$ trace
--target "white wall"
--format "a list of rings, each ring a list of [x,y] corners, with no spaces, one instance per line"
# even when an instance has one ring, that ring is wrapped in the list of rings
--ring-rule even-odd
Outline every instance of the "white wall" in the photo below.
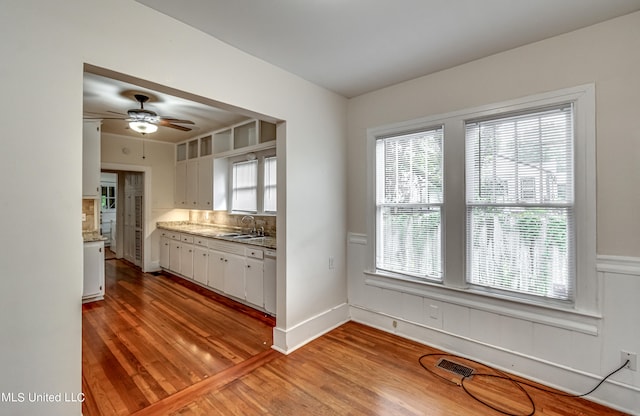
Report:
[[[349,300],[353,319],[386,329],[450,351],[476,358],[574,392],[585,392],[600,378],[619,365],[621,348],[640,353],[640,333],[635,318],[640,315],[640,303],[629,298],[640,293],[637,262],[640,257],[640,221],[637,214],[640,210],[640,193],[636,191],[640,178],[640,130],[637,124],[640,106],[640,12],[553,38],[351,99],[348,110],[348,228],[351,233],[348,248]],[[597,130],[597,223],[597,254],[614,256],[598,258],[599,263],[610,262],[617,271],[627,262],[634,264],[627,274],[609,273],[609,266],[600,264],[599,283],[601,288],[602,316],[549,319],[532,309],[514,304],[510,309],[476,298],[474,307],[459,301],[458,296],[431,288],[415,287],[402,291],[375,281],[363,273],[373,236],[367,236],[366,211],[366,128],[434,115],[590,83],[596,84]],[[638,412],[640,408],[640,376],[626,370],[596,392],[591,398],[626,410]],[[400,321],[397,330],[390,325],[394,319]]]
[[[83,63],[87,63],[286,120],[286,139],[277,148],[285,163],[279,163],[279,174],[286,177],[283,192],[287,200],[278,200],[286,218],[279,213],[278,272],[279,293],[277,347],[284,351],[346,319],[346,242],[346,199],[345,172],[346,100],[130,0],[45,2],[34,0],[4,0],[0,17],[0,88],[3,119],[0,129],[3,150],[0,154],[0,187],[4,190],[0,203],[2,238],[0,245],[0,333],[0,392],[81,392],[81,304],[82,282],[81,195],[81,132]],[[0,413],[65,415],[80,414],[79,403],[0,403]],[[337,268],[329,272],[326,259],[334,254]],[[147,38],[143,55],[136,46]]]

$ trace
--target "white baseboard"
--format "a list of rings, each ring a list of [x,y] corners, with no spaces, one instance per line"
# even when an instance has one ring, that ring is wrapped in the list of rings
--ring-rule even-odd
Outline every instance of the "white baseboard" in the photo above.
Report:
[[[272,348],[284,354],[288,354],[337,327],[349,321],[349,306],[344,303],[306,320],[290,328],[284,329],[277,326],[273,329],[273,337],[274,343]]]
[[[514,351],[509,350],[428,326],[407,321],[402,318],[388,315],[356,306],[349,306],[351,320],[446,352],[479,361],[493,367],[572,394],[582,394],[600,381],[601,376],[574,369]],[[610,379],[585,399],[634,415],[639,415],[636,404],[640,402],[640,388]],[[588,386],[582,391],[573,391],[566,386]],[[491,362],[481,357],[491,357]],[[611,402],[610,398],[615,398],[616,403]]]

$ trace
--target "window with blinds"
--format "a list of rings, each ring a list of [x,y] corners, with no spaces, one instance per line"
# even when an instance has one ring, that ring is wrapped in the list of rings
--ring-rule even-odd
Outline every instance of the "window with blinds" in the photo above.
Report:
[[[258,160],[245,161],[233,163],[232,170],[232,190],[231,207],[232,211],[241,212],[257,212],[257,206]]]
[[[442,279],[442,213],[443,191],[443,128],[439,126],[431,129],[378,138],[376,144],[376,269],[426,279]]]
[[[574,157],[574,112],[570,103],[524,113],[465,122],[466,152],[467,283],[496,290],[553,299],[573,300],[575,284],[575,256]]]
[[[277,165],[276,163],[277,159],[274,155],[273,157],[265,157],[264,162],[264,190],[263,195],[264,203],[263,201],[264,212],[273,213],[277,211],[277,182],[276,178],[277,170]]]

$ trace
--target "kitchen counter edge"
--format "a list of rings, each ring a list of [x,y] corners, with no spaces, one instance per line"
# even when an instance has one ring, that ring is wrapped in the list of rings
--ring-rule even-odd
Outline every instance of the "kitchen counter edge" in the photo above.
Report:
[[[261,240],[234,239],[231,237],[227,237],[215,234],[223,234],[237,231],[237,230],[222,226],[207,225],[181,222],[174,223],[168,222],[158,222],[155,226],[159,229],[198,236],[205,238],[210,238],[246,245],[250,245],[275,250],[276,248],[276,238],[271,236],[260,237],[263,239]]]

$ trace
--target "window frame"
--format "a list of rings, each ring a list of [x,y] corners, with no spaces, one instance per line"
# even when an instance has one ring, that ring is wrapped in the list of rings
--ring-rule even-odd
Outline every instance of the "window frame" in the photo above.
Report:
[[[442,274],[443,252],[442,248],[443,242],[443,199],[441,194],[439,201],[430,201],[428,196],[426,201],[421,202],[413,201],[409,203],[405,202],[391,202],[380,201],[377,194],[381,192],[384,193],[384,184],[376,184],[376,224],[382,221],[384,217],[383,211],[387,208],[413,211],[414,213],[421,212],[428,212],[432,210],[438,211],[440,220],[438,224],[440,231],[438,238],[440,246],[439,249],[440,276],[431,276],[425,273],[422,277],[419,273],[408,271],[402,272],[383,267],[378,268],[378,263],[383,261],[381,251],[384,251],[385,244],[381,244],[380,240],[383,233],[381,229],[376,228],[376,245],[375,249],[376,255],[376,268],[381,271],[387,274],[405,276],[422,280],[434,281],[438,282],[442,280]],[[442,149],[443,141],[443,125],[431,125],[415,131],[407,131],[397,134],[376,137],[376,152],[383,150],[377,146],[383,146],[387,142],[418,134],[433,135],[434,133],[439,136],[440,146]],[[440,174],[442,175],[443,158],[440,161]]]
[[[512,311],[514,302],[523,305],[519,312],[510,312],[519,316],[526,311],[535,314],[542,314],[538,320],[552,320],[559,326],[563,325],[588,333],[597,332],[597,325],[575,324],[576,315],[587,317],[601,317],[599,298],[600,286],[596,269],[595,123],[595,85],[588,84],[429,117],[381,126],[367,129],[367,230],[369,237],[366,258],[366,283],[374,286],[453,302],[459,304],[504,311]],[[575,288],[575,299],[571,302],[515,296],[470,285],[466,281],[466,250],[465,145],[465,122],[479,118],[496,117],[516,112],[529,111],[568,102],[574,104],[574,158],[576,275]],[[444,126],[444,154],[443,241],[443,278],[440,283],[376,270],[375,255],[376,251],[375,145],[378,138],[424,128],[439,124]]]
[[[101,210],[104,212],[116,212],[116,207],[117,199],[116,192],[117,192],[115,184],[101,184]],[[107,194],[104,195],[105,190]]]
[[[245,153],[234,157],[229,157],[228,162],[228,184],[227,182],[228,208],[227,212],[230,214],[247,215],[245,214],[272,216],[277,214],[277,211],[264,211],[264,173],[265,159],[272,157],[277,159],[276,149],[267,149],[261,151]],[[253,156],[257,162],[256,205],[256,211],[233,210],[233,179],[234,163],[250,161]]]
[[[263,206],[262,210],[264,214],[276,215],[277,213],[277,156],[274,151],[273,154],[267,152],[263,157],[262,161],[263,161],[261,169],[262,170],[263,178],[261,186],[262,190],[262,194],[261,199]],[[275,197],[276,209],[274,210],[267,210],[266,207],[265,200],[267,192],[267,188],[270,186],[273,187],[275,192],[276,198]],[[267,185],[267,180],[266,176],[267,172],[267,160],[274,160],[276,171],[272,178],[276,181],[274,185]]]

